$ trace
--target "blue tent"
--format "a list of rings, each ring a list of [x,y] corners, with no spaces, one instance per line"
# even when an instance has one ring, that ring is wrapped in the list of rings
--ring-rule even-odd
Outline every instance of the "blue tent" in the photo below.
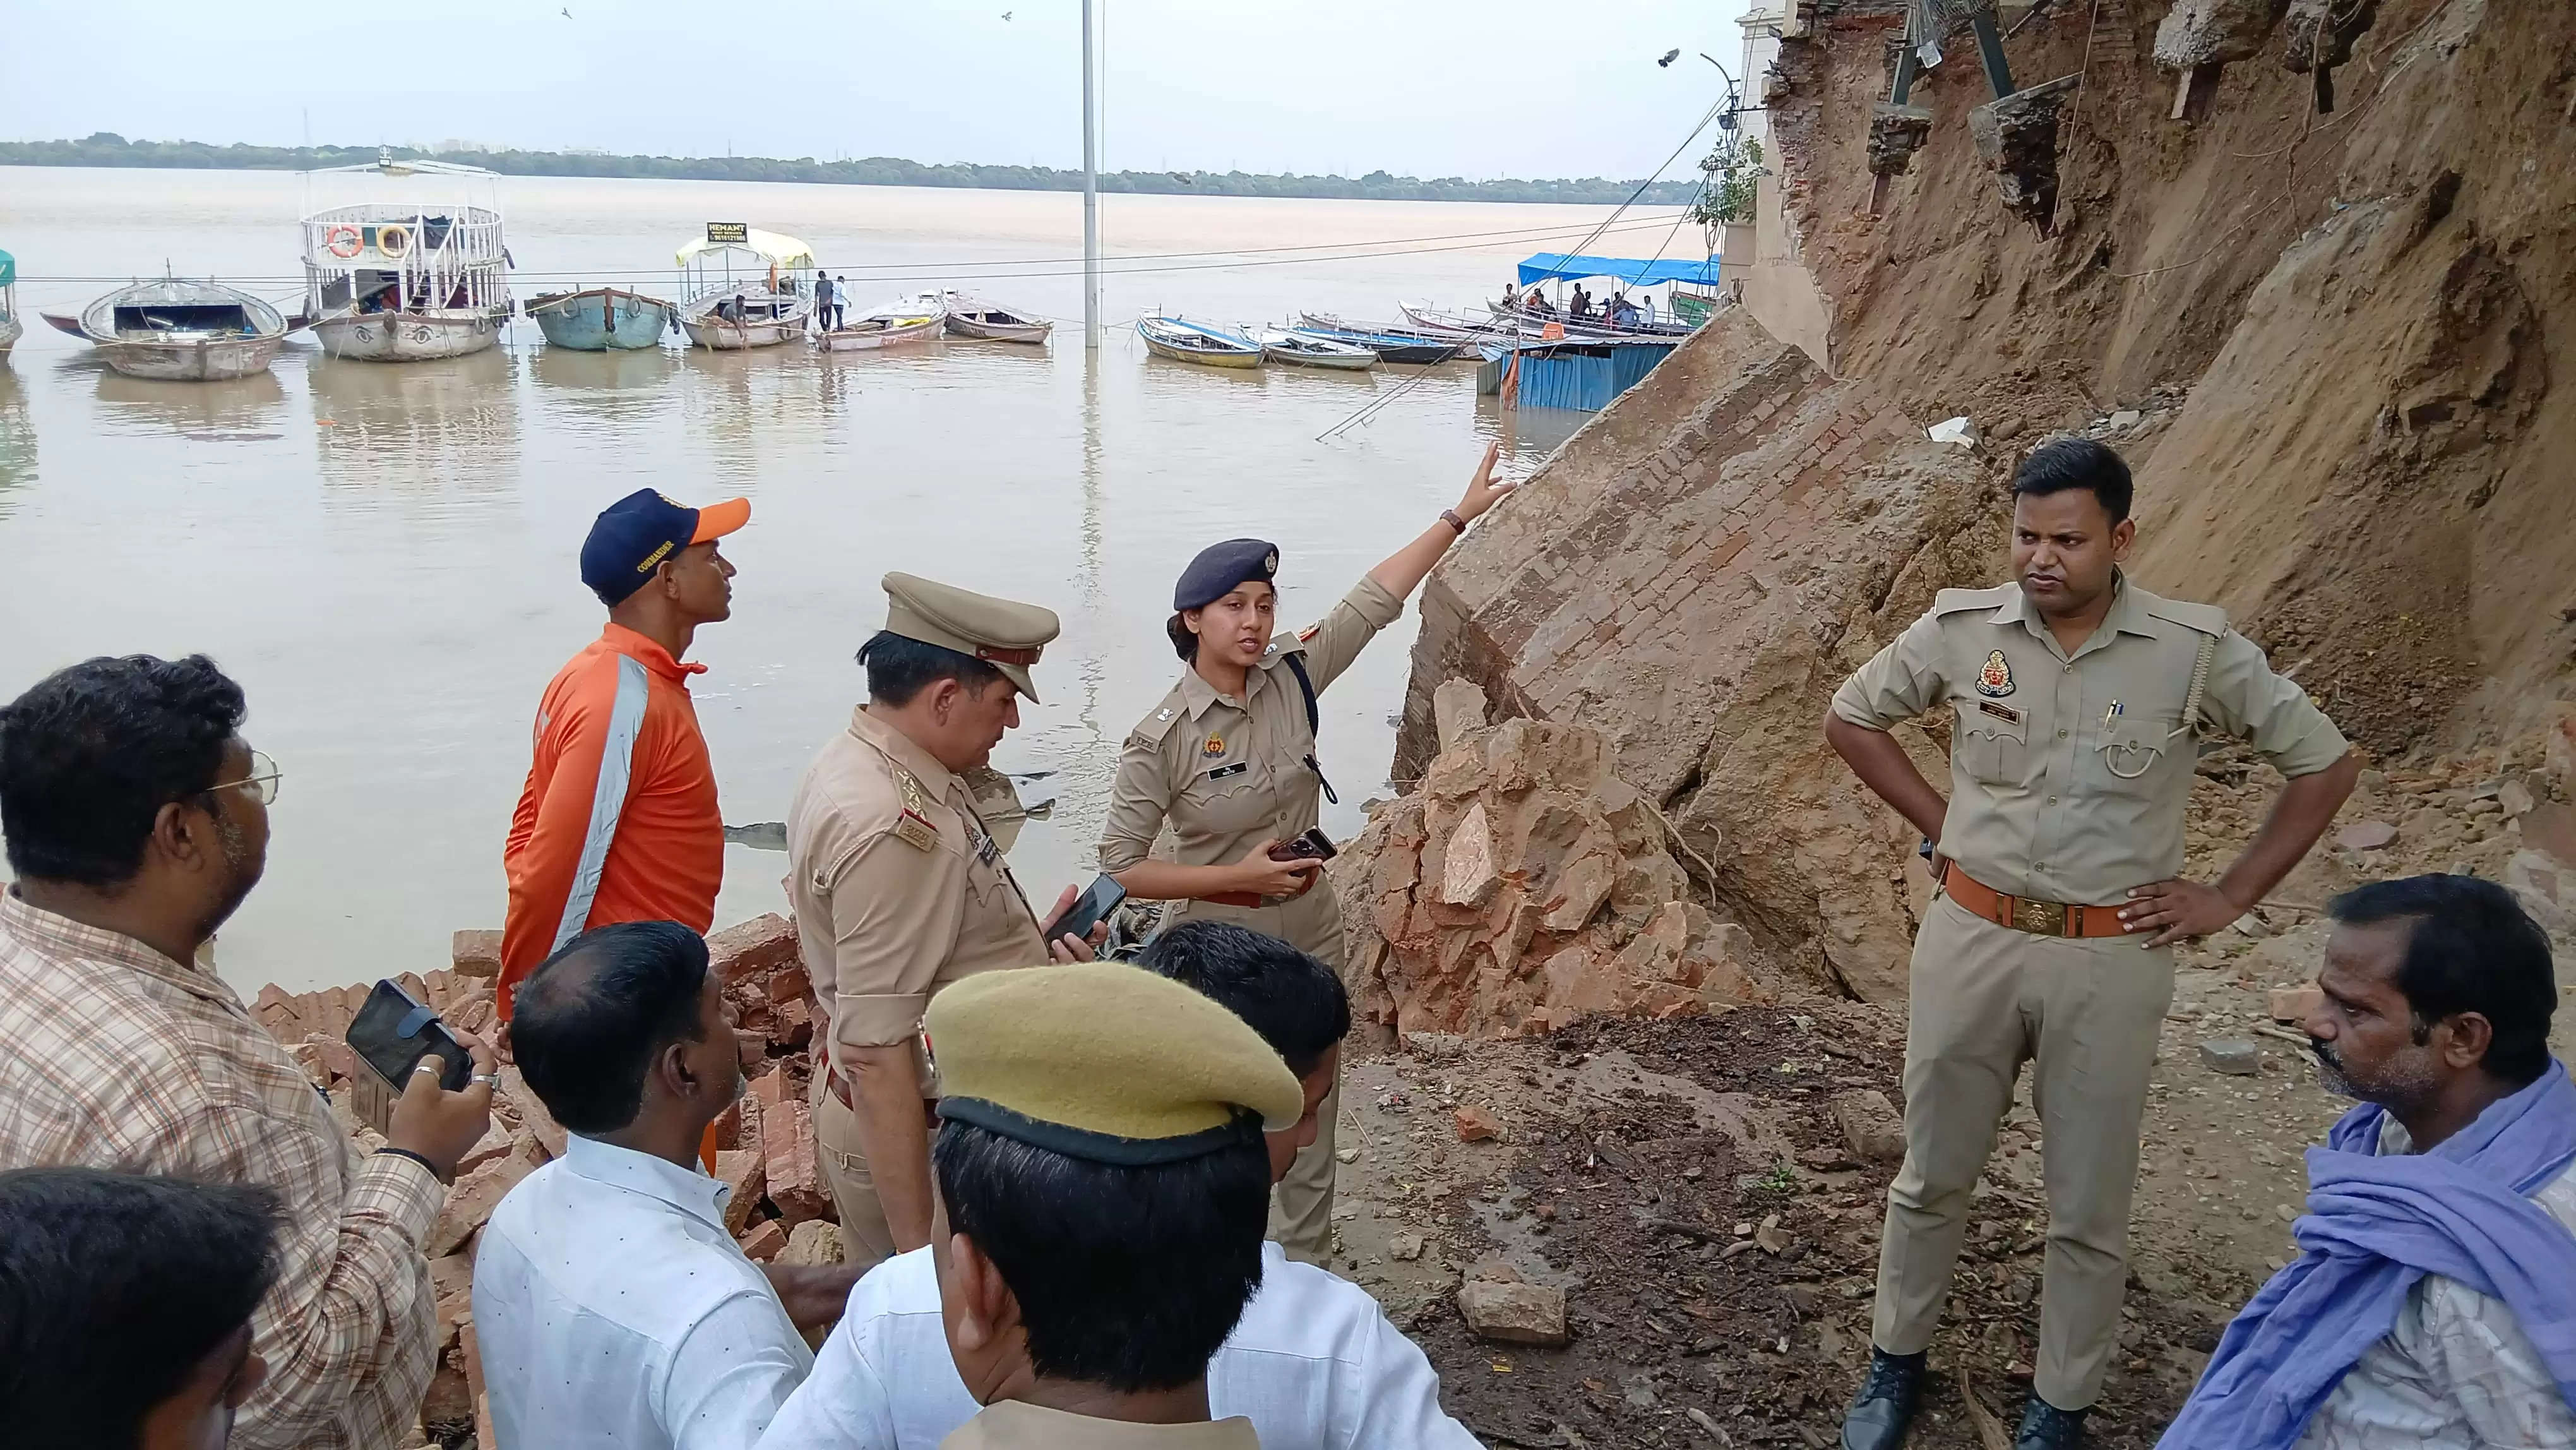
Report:
[[[1687,282],[1714,286],[1719,282],[1719,261],[1714,255],[1701,262],[1676,259],[1650,261],[1592,256],[1575,256],[1542,252],[1520,263],[1517,280],[1524,286],[1547,279],[1617,278],[1631,286],[1646,287],[1668,282]]]

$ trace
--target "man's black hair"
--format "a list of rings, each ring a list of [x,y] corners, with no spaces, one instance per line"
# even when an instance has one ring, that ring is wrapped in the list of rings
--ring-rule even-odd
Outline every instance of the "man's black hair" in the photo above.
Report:
[[[2493,1035],[2482,1064],[2487,1072],[2519,1087],[2535,1080],[2549,1067],[2548,1030],[2558,997],[2549,937],[2501,884],[2466,875],[2430,874],[2363,884],[2330,900],[2326,911],[2335,922],[2358,926],[2405,920],[2411,926],[2396,984],[2409,1003],[2414,1043],[2425,1044],[2433,1024],[2461,1012],[2477,1011],[2491,1023]]]
[[[1258,1287],[1270,1184],[1267,1151],[1256,1137],[1199,1157],[1151,1167],[1112,1167],[1027,1145],[969,1124],[948,1120],[932,1146],[939,1188],[953,1231],[965,1234],[991,1259],[1017,1300],[1033,1367],[1042,1376],[1132,1392],[1172,1389],[1201,1377]]]
[[[648,1067],[669,1044],[702,1040],[701,995],[709,967],[709,952],[700,934],[674,921],[641,921],[597,927],[566,943],[517,986],[509,1037],[519,1070],[555,1119],[567,1130],[593,1137],[629,1126],[641,1107]]]
[[[0,826],[9,865],[19,877],[107,888],[130,881],[141,868],[154,819],[163,806],[215,787],[226,744],[237,735],[246,712],[243,691],[203,654],[172,661],[146,655],[94,658],[52,673],[0,710]]]
[[[2130,469],[2117,452],[2096,440],[2079,437],[2063,437],[2039,444],[2022,459],[2013,478],[2012,491],[2015,496],[2045,496],[2080,487],[2092,491],[2114,524],[2129,517],[2133,501],[2133,484]]]
[[[278,1197],[264,1186],[207,1184],[65,1166],[0,1171],[0,1421],[12,1444],[126,1450],[139,1444],[144,1416],[178,1392],[205,1358],[245,1324],[277,1275]]]
[[[866,669],[870,701],[898,708],[908,705],[923,689],[945,679],[955,679],[978,696],[994,682],[1007,682],[999,669],[987,662],[951,649],[881,630],[861,647],[856,658]]]
[[[1348,993],[1338,975],[1321,961],[1278,938],[1235,923],[1187,919],[1150,939],[1137,959],[1140,966],[1192,988],[1213,999],[1250,1025],[1300,1079],[1317,1070],[1328,1052],[1349,1033],[1351,1022]]]

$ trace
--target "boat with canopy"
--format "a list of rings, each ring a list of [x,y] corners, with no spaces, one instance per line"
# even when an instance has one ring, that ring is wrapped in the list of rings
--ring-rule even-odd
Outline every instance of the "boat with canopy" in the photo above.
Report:
[[[1714,255],[1698,262],[1681,259],[1630,259],[1542,252],[1525,259],[1517,268],[1518,298],[1512,303],[1488,303],[1495,317],[1521,323],[1560,322],[1568,335],[1674,337],[1689,335],[1697,321],[1655,319],[1651,304],[1641,307],[1619,295],[1603,300],[1600,309],[1575,317],[1566,306],[1531,307],[1524,301],[1550,282],[1602,279],[1621,284],[1620,294],[1670,284],[1677,296],[1683,287],[1705,287],[1712,296],[1718,286],[1719,260]],[[1612,317],[1611,309],[1625,303],[1626,316]],[[1678,307],[1666,309],[1668,314],[1678,316]]]
[[[0,251],[0,353],[6,353],[23,333],[23,326],[19,319],[15,292],[16,268],[14,257],[6,251]]]
[[[369,176],[401,182],[402,197],[383,196],[307,213],[301,222],[307,291],[304,313],[331,357],[379,361],[410,361],[461,356],[494,346],[514,309],[506,275],[512,266],[505,244],[495,173],[483,168],[421,159],[398,159],[381,150],[378,161],[306,174],[308,190],[313,176]],[[442,202],[423,198],[434,186],[416,178],[445,179],[450,196]],[[351,182],[351,189],[382,191],[370,183]]]
[[[811,247],[799,239],[737,223],[708,222],[703,233],[680,246],[675,255],[684,280],[680,324],[693,345],[718,350],[734,350],[778,345],[804,333],[814,308]]]

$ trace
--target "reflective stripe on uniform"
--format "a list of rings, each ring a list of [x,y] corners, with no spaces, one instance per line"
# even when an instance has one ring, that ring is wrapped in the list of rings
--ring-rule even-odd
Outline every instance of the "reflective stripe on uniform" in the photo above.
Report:
[[[648,697],[648,678],[642,662],[622,654],[618,658],[618,685],[599,764],[590,819],[572,886],[550,950],[558,950],[585,928],[633,774],[633,755],[645,716]]]

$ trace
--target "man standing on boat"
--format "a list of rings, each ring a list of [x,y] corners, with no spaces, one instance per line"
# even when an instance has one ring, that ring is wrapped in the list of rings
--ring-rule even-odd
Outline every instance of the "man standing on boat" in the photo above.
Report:
[[[819,274],[816,282],[814,319],[819,330],[828,333],[838,329],[835,314],[836,290],[834,280],[827,274]]]
[[[751,506],[741,497],[694,510],[644,488],[599,514],[581,551],[582,578],[610,611],[603,633],[558,672],[542,697],[534,723],[533,760],[503,851],[508,890],[498,1008],[509,1019],[516,985],[558,948],[591,927],[636,920],[673,920],[703,934],[711,925],[723,864],[723,830],[715,779],[685,682],[705,665],[683,662],[697,627],[729,618],[733,566],[718,553],[716,541],[746,524]]]

